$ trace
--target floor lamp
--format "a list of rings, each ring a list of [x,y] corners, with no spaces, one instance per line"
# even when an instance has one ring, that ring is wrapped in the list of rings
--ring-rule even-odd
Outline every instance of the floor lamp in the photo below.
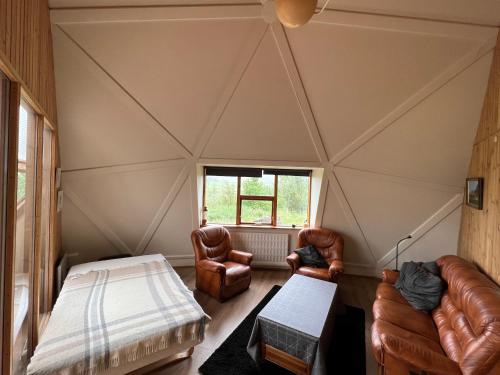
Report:
[[[396,249],[396,269],[394,270],[398,271],[398,263],[399,251],[399,247],[400,243],[412,238],[412,235],[409,235],[401,239],[397,242]]]

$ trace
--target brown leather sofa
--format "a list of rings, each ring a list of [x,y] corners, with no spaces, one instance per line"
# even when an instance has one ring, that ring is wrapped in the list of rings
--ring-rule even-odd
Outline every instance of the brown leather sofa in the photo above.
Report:
[[[399,274],[394,271],[384,271],[383,281],[378,287],[373,307],[374,323],[371,330],[372,346],[373,353],[379,365],[380,374],[389,375],[406,375],[410,374],[447,375],[459,374],[470,375],[500,375],[500,288],[483,274],[472,264],[456,256],[444,256],[437,260],[442,279],[447,283],[447,289],[443,294],[440,305],[429,314],[413,309],[394,286]]]
[[[195,254],[196,282],[196,288],[201,291],[205,292],[222,302],[247,289],[251,282],[251,271],[250,266],[252,259],[252,254],[232,249],[231,245],[230,234],[224,227],[216,226],[209,226],[192,231],[191,238]]]
[[[344,271],[343,258],[343,252],[344,242],[342,237],[337,233],[331,230],[322,228],[307,228],[301,230],[298,235],[298,242],[297,247],[300,248],[310,245],[314,246],[329,265],[329,268],[320,268],[308,267],[301,265],[299,254],[294,253],[290,254],[286,259],[291,268],[292,274],[296,273],[302,275],[311,277],[327,281],[337,282]]]

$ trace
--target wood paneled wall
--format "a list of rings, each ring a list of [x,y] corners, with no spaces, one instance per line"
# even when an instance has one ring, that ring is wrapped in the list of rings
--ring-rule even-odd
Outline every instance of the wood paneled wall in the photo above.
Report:
[[[465,205],[463,209],[459,251],[459,255],[475,263],[487,273],[493,279],[500,284],[500,115],[500,34],[496,47],[479,127],[477,133],[468,175],[470,177],[484,177],[485,181],[483,210],[476,210]]]
[[[57,120],[53,59],[48,0],[0,0],[0,68],[13,80],[20,82],[27,94],[34,103],[32,103],[37,111],[45,115],[54,126]]]

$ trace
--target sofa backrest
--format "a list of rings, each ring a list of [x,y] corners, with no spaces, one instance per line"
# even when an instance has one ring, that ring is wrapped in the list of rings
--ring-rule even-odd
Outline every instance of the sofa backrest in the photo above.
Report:
[[[464,375],[490,374],[494,369],[500,369],[500,288],[472,264],[456,256],[444,256],[437,260],[443,280],[447,283],[447,289],[443,295],[440,306],[432,314],[439,331],[442,346],[450,358],[458,362]]]

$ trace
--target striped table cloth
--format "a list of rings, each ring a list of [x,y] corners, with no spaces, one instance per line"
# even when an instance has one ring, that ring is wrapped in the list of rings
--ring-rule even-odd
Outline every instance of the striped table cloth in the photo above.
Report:
[[[28,374],[36,375],[49,374],[100,374],[131,362],[144,360],[148,356],[169,348],[169,346],[187,341],[202,342],[206,325],[210,319],[197,303],[190,292],[168,262],[160,255],[121,259],[117,266],[110,262],[110,267],[95,266],[83,273],[70,271],[45,330],[28,367]]]

